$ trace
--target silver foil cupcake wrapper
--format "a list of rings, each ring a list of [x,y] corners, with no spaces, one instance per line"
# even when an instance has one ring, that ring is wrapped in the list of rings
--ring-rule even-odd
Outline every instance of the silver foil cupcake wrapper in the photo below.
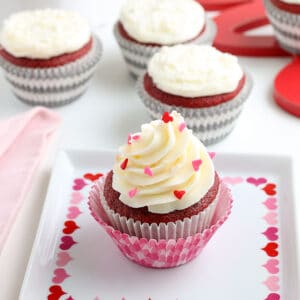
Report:
[[[6,78],[11,85],[13,93],[23,102],[33,105],[56,106],[67,104],[79,98],[87,89],[89,81],[92,76],[101,57],[102,53],[102,45],[98,37],[94,35],[92,48],[87,54],[74,61],[58,67],[44,68],[38,68],[20,67],[15,65],[0,57],[0,64],[4,70]]]
[[[264,0],[267,15],[269,19],[274,30],[274,33],[276,38],[280,44],[282,48],[291,53],[300,54],[300,14],[296,14],[288,12],[278,8],[269,0]]]
[[[219,193],[216,197],[205,210],[189,218],[185,218],[183,221],[179,220],[175,222],[163,223],[155,224],[143,223],[121,215],[112,210],[108,205],[103,194],[105,179],[106,175],[96,183],[99,194],[99,200],[112,226],[116,229],[123,233],[140,238],[153,239],[157,240],[166,239],[174,239],[185,238],[202,232],[210,226],[219,198]]]
[[[136,78],[142,74],[146,70],[149,59],[158,51],[160,50],[161,46],[149,46],[137,43],[129,40],[123,37],[120,33],[118,27],[118,23],[115,23],[113,31],[116,39],[120,47],[129,71],[132,76]],[[206,22],[206,26],[204,32],[197,38],[186,43],[197,44],[212,44],[216,34],[217,29],[214,21],[207,17]]]
[[[144,87],[144,73],[139,78],[137,82],[137,91],[142,101],[149,113],[152,119],[160,119],[163,113],[166,111],[170,112],[175,110],[182,115],[188,128],[193,130],[193,133],[206,145],[217,143],[227,136],[232,131],[239,116],[242,110],[243,105],[249,94],[252,88],[253,83],[250,75],[246,72],[246,81],[241,91],[233,99],[215,106],[199,108],[192,108],[165,104],[148,94]]]

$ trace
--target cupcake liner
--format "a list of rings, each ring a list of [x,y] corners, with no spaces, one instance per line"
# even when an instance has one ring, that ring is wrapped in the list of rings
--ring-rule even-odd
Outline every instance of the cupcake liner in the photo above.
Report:
[[[137,91],[142,101],[149,113],[152,119],[159,119],[165,111],[171,112],[171,111],[175,110],[181,114],[184,118],[188,128],[192,129],[194,134],[206,145],[217,143],[227,136],[232,131],[241,112],[245,101],[247,98],[252,88],[253,83],[250,75],[245,72],[246,78],[245,84],[239,94],[232,99],[228,101],[215,106],[198,108],[192,108],[165,104],[148,94],[144,87],[144,77],[145,73],[140,76],[137,82]]]
[[[231,212],[232,204],[232,197],[230,192],[223,182],[220,187],[219,201],[214,214],[210,227],[206,229],[201,233],[194,234],[185,238],[173,239],[160,239],[162,240],[140,238],[123,233],[109,225],[105,219],[105,215],[99,199],[100,190],[98,185],[93,186],[89,196],[89,200],[88,204],[92,215],[96,220],[106,231],[123,254],[129,259],[142,266],[156,268],[169,268],[178,266],[187,263],[199,255],[202,250],[214,234],[226,220]]]
[[[149,46],[137,43],[129,40],[125,38],[119,33],[118,26],[118,22],[114,25],[114,29],[113,31],[116,39],[120,47],[129,71],[132,76],[136,78],[142,74],[146,70],[149,59],[162,47],[160,46]],[[213,20],[207,17],[206,22],[206,26],[204,32],[197,38],[186,43],[199,44],[212,44],[216,34],[216,26]]]
[[[67,104],[79,98],[86,90],[89,84],[89,80],[92,76],[94,72],[102,54],[102,46],[98,36],[93,36],[93,45],[90,51],[85,55],[77,60],[58,67],[46,68],[36,68],[20,67],[15,65],[0,57],[0,65],[4,68],[6,78],[11,85],[13,93],[23,102],[33,105],[56,106]]]
[[[215,200],[204,210],[198,214],[188,218],[174,222],[162,223],[157,224],[155,223],[142,223],[131,218],[128,218],[117,213],[109,207],[104,197],[103,192],[106,176],[100,179],[96,184],[99,192],[98,198],[104,210],[110,221],[110,224],[116,229],[122,232],[139,238],[154,239],[158,240],[163,239],[175,239],[188,237],[204,230],[209,227],[220,195],[217,195]]]
[[[291,13],[278,8],[269,0],[264,0],[267,15],[269,19],[274,30],[274,34],[282,48],[291,53],[298,54],[300,53],[300,14]]]

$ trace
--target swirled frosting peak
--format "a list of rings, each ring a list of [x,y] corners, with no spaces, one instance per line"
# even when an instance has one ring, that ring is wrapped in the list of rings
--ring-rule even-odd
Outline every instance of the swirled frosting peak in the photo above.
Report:
[[[163,45],[168,45],[178,43],[185,42],[194,38],[202,31],[205,23],[205,15],[204,10],[201,5],[194,0],[127,0],[121,9],[120,20],[128,34],[139,42],[148,43],[155,43]]]
[[[90,28],[88,22],[77,13],[68,11],[52,9],[37,10],[24,11],[13,14],[5,21],[0,36],[0,43],[5,50],[16,57],[25,57],[35,59],[46,59],[78,50],[88,42],[91,36]]]
[[[113,171],[113,188],[120,193],[120,201],[129,206],[134,208],[147,207],[149,212],[158,213],[167,213],[177,210],[182,210],[198,202],[207,192],[213,184],[214,180],[214,167],[209,155],[204,146],[192,133],[192,131],[187,128],[181,115],[174,111],[170,114],[165,112],[161,120],[156,120],[141,126],[141,132],[129,136],[127,144],[121,146],[115,160]]]
[[[226,93],[234,91],[237,87],[239,82],[243,76],[243,72],[238,63],[237,57],[230,54],[221,52],[213,47],[205,45],[180,45],[169,47],[164,47],[151,58],[148,67],[148,72],[156,86],[163,91],[171,94],[186,97],[197,97],[214,95]]]

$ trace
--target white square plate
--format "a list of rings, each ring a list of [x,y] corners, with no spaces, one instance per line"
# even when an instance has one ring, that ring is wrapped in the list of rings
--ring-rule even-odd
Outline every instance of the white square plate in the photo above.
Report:
[[[113,163],[114,153],[109,151],[91,151],[69,150],[60,153],[54,168],[37,234],[19,298],[23,300],[48,299],[75,300],[104,300],[108,299],[125,300],[187,300],[191,299],[218,300],[299,300],[297,260],[297,243],[295,238],[293,182],[291,172],[292,163],[289,157],[230,154],[217,154],[214,160],[216,168],[223,179],[232,190],[234,200],[233,209],[229,218],[211,240],[201,254],[195,260],[178,268],[159,270],[142,267],[126,259],[115,246],[110,238],[91,216],[87,206],[87,199],[92,180],[87,178],[86,173],[104,173],[110,169]]]

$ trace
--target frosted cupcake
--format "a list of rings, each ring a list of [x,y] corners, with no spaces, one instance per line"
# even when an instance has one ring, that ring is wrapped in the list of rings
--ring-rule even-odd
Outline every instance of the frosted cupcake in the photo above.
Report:
[[[13,14],[5,20],[0,35],[0,63],[4,70],[6,78],[12,86],[13,93],[21,100],[27,103],[49,106],[54,106],[66,104],[80,97],[87,89],[89,80],[93,74],[102,52],[102,48],[99,38],[92,34],[87,21],[78,14],[74,12],[46,9],[42,10],[24,11]]]
[[[141,132],[129,136],[127,144],[120,147],[112,170],[96,184],[90,195],[90,207],[94,216],[108,231],[123,246],[123,238],[129,243],[123,252],[129,258],[144,265],[155,267],[166,267],[175,266],[186,262],[195,257],[218,227],[228,216],[231,205],[231,196],[216,172],[209,154],[201,142],[189,130],[180,114],[174,112],[164,114],[161,120],[156,120],[142,126]],[[143,260],[136,249],[141,250],[146,245],[151,254]],[[130,249],[131,242],[136,243],[136,248]]]
[[[149,58],[164,45],[173,45],[183,43],[196,43],[194,44],[206,43],[211,44],[216,34],[216,27],[212,20],[206,18],[204,10],[200,4],[194,0],[127,0],[122,7],[119,20],[114,27],[114,33],[128,67],[130,73],[135,77],[141,74],[146,68]]]
[[[184,117],[188,127],[192,129],[195,135],[206,145],[215,143],[221,140],[231,132],[242,110],[243,105],[251,90],[252,82],[248,74],[245,73],[239,64],[237,58],[231,54],[223,53],[210,46],[200,45],[178,45],[171,47],[164,47],[150,59],[147,71],[139,78],[137,86],[139,94],[151,117],[154,119],[158,118],[164,111],[170,112],[175,109]]]
[[[300,53],[300,0],[264,0],[267,15],[273,27],[275,35],[282,48],[289,52],[296,54]]]

